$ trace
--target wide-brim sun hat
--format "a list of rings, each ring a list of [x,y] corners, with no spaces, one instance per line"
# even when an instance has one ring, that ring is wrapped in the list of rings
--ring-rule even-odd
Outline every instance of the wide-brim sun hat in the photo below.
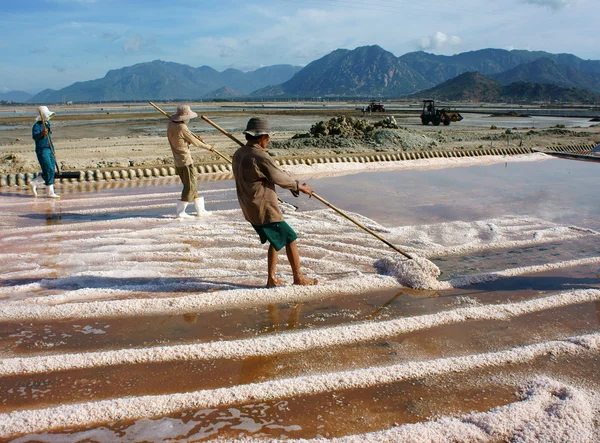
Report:
[[[55,114],[55,112],[51,112],[48,108],[47,106],[40,106],[38,109],[38,114],[36,117],[36,121],[41,121],[41,118],[39,114],[41,113],[43,117],[46,121],[53,117]]]
[[[257,137],[263,135],[270,135],[271,133],[268,120],[266,118],[258,117],[253,117],[248,121],[246,129],[242,133],[247,134],[253,137]]]
[[[171,115],[171,119],[174,121],[183,121],[198,117],[198,114],[191,110],[190,106],[188,105],[182,105],[178,106],[175,114]]]

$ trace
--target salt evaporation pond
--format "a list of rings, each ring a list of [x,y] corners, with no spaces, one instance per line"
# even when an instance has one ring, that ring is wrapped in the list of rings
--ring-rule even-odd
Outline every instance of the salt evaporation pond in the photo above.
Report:
[[[315,201],[280,194],[301,207],[285,217],[297,231],[305,273],[323,283],[315,287],[264,289],[266,252],[240,214],[231,180],[200,181],[211,217],[181,223],[171,217],[180,186],[176,179],[63,186],[61,200],[32,199],[26,190],[3,189],[0,240],[0,440],[17,442],[261,440],[449,442],[453,441],[598,441],[600,345],[600,281],[594,275],[600,264],[599,165],[534,156],[512,158],[442,159],[367,165],[345,164],[295,167],[319,194],[408,252],[430,259],[444,271],[439,287],[425,291],[401,287],[395,277],[379,274],[372,265],[381,258],[397,259],[393,251]],[[278,267],[283,280],[292,280],[283,256]],[[355,169],[352,174],[331,168]]]

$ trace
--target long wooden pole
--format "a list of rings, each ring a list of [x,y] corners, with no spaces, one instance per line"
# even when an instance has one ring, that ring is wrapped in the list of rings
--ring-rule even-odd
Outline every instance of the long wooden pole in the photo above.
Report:
[[[223,134],[238,144],[238,145],[242,146],[245,144],[241,142],[241,141],[221,127],[203,115],[201,115],[201,119],[205,121]]]
[[[359,227],[375,237],[379,240],[383,242],[391,248],[403,255],[409,259],[413,259],[413,257],[401,250],[391,243],[373,231],[363,225],[359,222],[318,195],[313,192],[312,196],[347,219],[352,222]],[[234,141],[243,146],[243,143],[236,138],[218,125],[203,115],[202,114],[201,118],[215,128]]]
[[[46,133],[45,136],[46,139],[50,148],[52,154],[55,160],[55,164],[57,172],[57,175],[60,176],[61,174],[60,168],[58,163],[53,145],[53,144],[49,135],[49,133]],[[40,109],[39,113],[44,131],[47,131],[46,124],[42,111]]]
[[[356,220],[315,193],[313,191],[312,196],[341,215],[345,218],[350,221],[376,238],[381,241],[394,250],[399,253],[412,260],[413,257],[401,250],[384,238],[379,235]]]

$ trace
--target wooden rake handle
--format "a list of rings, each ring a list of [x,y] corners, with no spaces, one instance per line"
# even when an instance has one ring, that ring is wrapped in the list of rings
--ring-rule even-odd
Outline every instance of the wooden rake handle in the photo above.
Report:
[[[401,250],[391,243],[353,218],[324,199],[317,194],[313,192],[312,196],[347,219],[379,240],[383,242],[388,246],[403,255],[409,259],[413,260],[413,257]],[[244,144],[236,138],[218,125],[203,115],[202,114],[201,118],[212,126],[219,131],[237,143],[241,146]]]
[[[398,252],[409,259],[413,260],[413,257],[398,248],[387,240],[382,237],[356,220],[315,193],[313,191],[312,196],[339,214],[376,238],[381,241],[394,250]]]
[[[244,144],[238,139],[205,116],[201,114],[201,119],[203,120],[212,126],[220,132],[238,144],[238,145],[243,146]]]
[[[324,199],[317,194],[313,192],[312,196],[347,219],[352,222],[359,227],[375,237],[379,240],[383,242],[391,248],[403,255],[409,259],[413,259],[413,257],[401,250],[391,243],[353,218]],[[221,132],[240,145],[244,144],[236,138],[218,125],[203,115],[200,117],[216,129]]]

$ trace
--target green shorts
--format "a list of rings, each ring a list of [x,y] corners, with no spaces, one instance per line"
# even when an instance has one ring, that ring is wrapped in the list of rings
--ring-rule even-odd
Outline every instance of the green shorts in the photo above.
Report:
[[[262,225],[252,225],[260,237],[261,243],[263,244],[268,240],[273,247],[278,251],[288,244],[291,243],[297,239],[297,235],[293,229],[284,221],[279,222],[275,222]]]

